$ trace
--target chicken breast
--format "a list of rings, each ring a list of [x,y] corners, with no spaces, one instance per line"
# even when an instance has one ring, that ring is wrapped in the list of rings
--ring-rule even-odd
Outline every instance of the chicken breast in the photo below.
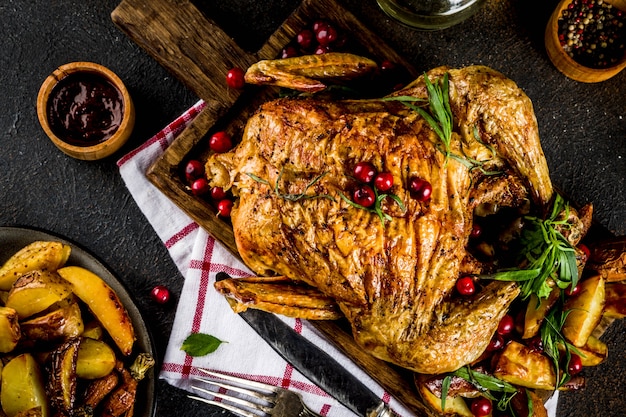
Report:
[[[280,275],[313,287],[335,301],[351,324],[355,341],[374,356],[420,373],[435,374],[454,370],[477,359],[486,348],[502,316],[520,291],[514,283],[493,282],[471,298],[455,296],[454,288],[467,256],[466,246],[472,228],[474,208],[485,202],[515,206],[529,199],[540,208],[550,200],[553,192],[531,101],[510,79],[487,67],[475,66],[460,69],[436,68],[427,74],[433,83],[448,72],[454,126],[448,153],[439,136],[419,114],[399,101],[368,100],[331,102],[312,99],[280,99],[264,104],[248,122],[241,142],[232,152],[212,155],[206,166],[213,185],[229,188],[238,198],[231,217],[238,250],[245,263],[260,276]],[[379,172],[391,172],[394,186],[386,193],[396,195],[402,204],[389,197],[383,197],[380,213],[356,207],[350,202],[356,182],[352,175],[356,163],[370,161]],[[433,196],[425,203],[410,192],[409,184],[414,177],[430,182]],[[428,97],[423,76],[393,96]],[[218,282],[217,289],[236,299],[227,285]]]

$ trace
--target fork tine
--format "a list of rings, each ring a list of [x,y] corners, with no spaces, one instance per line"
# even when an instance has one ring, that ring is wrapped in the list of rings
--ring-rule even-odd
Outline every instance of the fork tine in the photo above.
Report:
[[[250,380],[245,379],[222,373],[208,370],[201,368],[195,368],[199,371],[210,376],[219,378],[240,384],[246,386],[262,389],[275,393],[280,389],[272,385]]]
[[[259,415],[227,404],[228,403],[219,402],[196,396],[187,395],[188,398],[196,400],[227,410],[244,417],[259,417]]]
[[[254,403],[244,399],[228,395],[224,393],[212,391],[196,386],[192,385],[193,389],[212,396],[223,399],[242,406],[268,414],[269,414],[271,408],[261,404]]]

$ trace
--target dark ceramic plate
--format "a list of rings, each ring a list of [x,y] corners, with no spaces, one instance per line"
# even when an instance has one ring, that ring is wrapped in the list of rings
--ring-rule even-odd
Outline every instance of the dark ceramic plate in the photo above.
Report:
[[[156,357],[154,344],[150,333],[135,303],[123,284],[115,277],[113,273],[91,254],[74,243],[64,238],[42,231],[29,228],[17,227],[0,227],[0,266],[12,255],[25,246],[35,241],[59,241],[71,246],[72,251],[66,265],[74,265],[84,267],[101,277],[109,286],[115,290],[131,318],[136,334],[136,339],[130,361],[139,353],[144,352]],[[155,392],[155,368],[152,368],[141,382],[138,389],[134,417],[153,417],[156,409]]]

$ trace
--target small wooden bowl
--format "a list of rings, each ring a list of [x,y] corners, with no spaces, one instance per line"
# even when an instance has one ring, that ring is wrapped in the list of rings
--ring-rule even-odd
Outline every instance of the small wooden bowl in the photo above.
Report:
[[[134,127],[135,117],[134,105],[127,89],[119,77],[109,69],[99,64],[88,62],[73,62],[61,66],[46,78],[39,91],[37,99],[37,112],[39,121],[45,133],[59,149],[68,155],[81,160],[98,160],[109,156],[121,148],[130,136]],[[48,113],[52,93],[57,85],[64,79],[73,74],[82,74],[99,77],[113,85],[120,92],[123,109],[119,126],[112,135],[103,141],[78,145],[69,143],[66,138],[60,137],[53,129]]]
[[[546,28],[545,35],[545,45],[548,56],[557,69],[568,77],[577,81],[589,83],[601,82],[610,78],[617,74],[626,67],[626,52],[619,63],[614,66],[600,69],[587,67],[580,64],[570,57],[565,51],[561,45],[558,38],[558,21],[564,11],[573,0],[562,0],[558,5],[552,14]],[[626,12],[626,0],[604,0],[605,3],[610,4],[614,7]]]

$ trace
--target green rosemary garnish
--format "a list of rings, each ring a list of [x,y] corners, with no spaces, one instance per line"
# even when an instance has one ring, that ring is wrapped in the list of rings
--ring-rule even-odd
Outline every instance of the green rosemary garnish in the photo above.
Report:
[[[550,216],[544,220],[531,216],[525,217],[525,226],[521,233],[519,241],[521,250],[518,256],[518,261],[527,265],[523,269],[505,270],[494,274],[481,276],[481,278],[505,281],[516,281],[521,282],[521,295],[524,300],[534,293],[539,299],[548,297],[552,289],[549,284],[548,278],[553,280],[559,288],[564,289],[568,287],[574,288],[578,281],[578,272],[576,260],[575,249],[559,231],[557,227],[566,228],[570,226],[567,220],[569,216],[569,204],[557,193]]]
[[[391,221],[392,217],[388,214],[383,211],[381,205],[383,200],[388,197],[392,198],[398,205],[402,211],[407,210],[402,201],[397,195],[393,194],[379,194],[376,187],[372,187],[374,191],[375,195],[374,203],[372,207],[366,207],[354,202],[344,195],[343,193],[339,193],[342,199],[352,206],[378,215],[383,225],[384,225],[386,221]]]
[[[442,383],[442,390],[441,394],[442,406],[442,410],[445,410],[445,405],[446,399],[453,376],[459,377],[470,383],[477,389],[487,398],[497,403],[498,410],[505,411],[509,408],[511,399],[517,394],[518,390],[515,386],[507,382],[486,374],[473,370],[469,366],[465,366],[445,376]]]
[[[284,166],[280,172],[276,182],[274,186],[274,190],[275,194],[284,199],[290,201],[294,202],[305,199],[326,198],[335,201],[333,197],[327,194],[319,194],[313,195],[307,194],[309,188],[315,184],[323,177],[328,173],[326,172],[318,175],[309,182],[306,186],[302,193],[295,194],[291,194],[283,193],[279,190],[279,184],[282,178],[284,170]],[[251,173],[246,173],[249,177],[258,182],[266,185],[271,186],[269,182]]]

